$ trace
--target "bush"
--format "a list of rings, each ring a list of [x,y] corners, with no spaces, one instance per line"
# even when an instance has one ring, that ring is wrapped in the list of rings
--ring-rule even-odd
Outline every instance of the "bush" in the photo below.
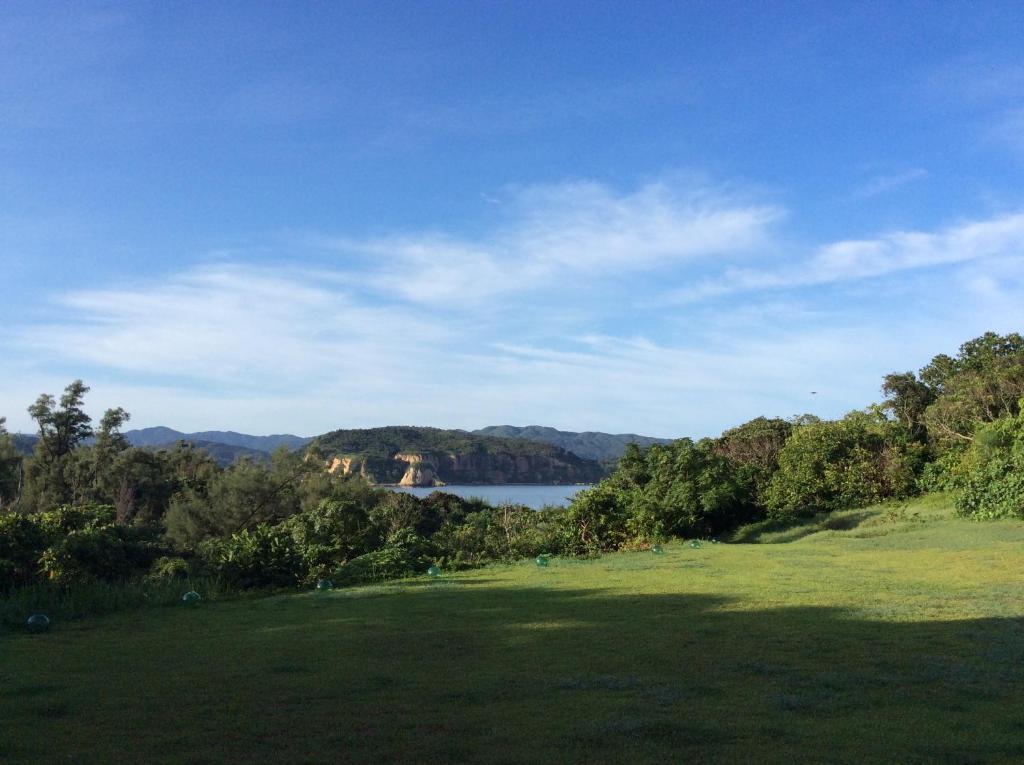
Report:
[[[0,515],[0,590],[28,584],[36,578],[38,571],[38,560],[46,546],[46,536],[34,518],[18,514]]]
[[[924,462],[925,447],[910,440],[905,428],[875,412],[853,412],[841,420],[817,422],[798,427],[786,442],[778,456],[779,468],[772,478],[765,493],[765,500],[770,516],[778,518],[810,516],[817,513],[868,505],[887,499],[911,496],[917,492],[917,479]]]
[[[961,472],[955,475],[952,482],[956,492],[954,500],[955,506],[961,514],[976,518],[1024,517],[1024,413],[982,427],[977,431],[974,442],[963,460]]]
[[[305,572],[291,536],[286,528],[260,524],[252,529],[239,531],[224,539],[211,540],[201,545],[199,551],[210,571],[234,586],[245,588],[274,587],[293,585],[305,578]]]
[[[282,524],[282,529],[290,534],[308,580],[319,578],[348,560],[366,552],[378,538],[376,529],[370,526],[365,507],[352,500],[327,499],[322,501],[313,509],[297,514]]]
[[[192,569],[188,561],[183,558],[162,556],[156,559],[153,563],[147,576],[148,580],[152,582],[167,582],[185,580],[191,577]]]
[[[334,584],[357,584],[405,577],[423,573],[435,561],[437,550],[430,541],[409,530],[403,530],[392,535],[381,549],[359,556],[343,565],[333,574]]]
[[[119,581],[146,570],[163,549],[157,540],[157,530],[145,527],[127,527],[116,525],[114,507],[104,505],[87,505],[76,507],[65,506],[51,511],[28,516],[10,515],[0,517],[0,586],[7,587],[45,581],[65,587],[79,581]]]
[[[65,586],[78,582],[97,580],[117,581],[127,579],[134,567],[124,541],[114,528],[106,527],[73,530],[45,550],[40,559],[40,569],[43,576],[54,584]]]
[[[543,552],[555,554],[562,551],[565,534],[563,519],[564,511],[560,509],[535,511],[522,506],[506,505],[495,508],[489,507],[466,515],[452,515],[432,538],[438,549],[439,560],[448,566],[465,567],[497,560],[509,560],[531,557]]]

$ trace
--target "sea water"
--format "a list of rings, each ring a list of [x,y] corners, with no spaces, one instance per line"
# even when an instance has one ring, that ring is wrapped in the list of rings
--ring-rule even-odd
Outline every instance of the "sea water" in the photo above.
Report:
[[[566,506],[578,492],[591,487],[587,485],[544,485],[522,484],[503,484],[501,485],[450,485],[439,487],[405,487],[391,486],[387,488],[412,494],[418,497],[424,497],[436,491],[454,494],[464,498],[479,498],[492,505],[510,504],[524,505],[533,509],[539,509],[545,506]]]

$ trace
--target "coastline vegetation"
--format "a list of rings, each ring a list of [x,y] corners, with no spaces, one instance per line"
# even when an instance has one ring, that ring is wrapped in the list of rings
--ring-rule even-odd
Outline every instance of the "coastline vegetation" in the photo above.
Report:
[[[892,373],[883,378],[884,401],[830,422],[806,414],[786,420],[760,417],[726,431],[720,437],[628,448],[614,473],[561,509],[498,507],[437,492],[423,499],[374,487],[357,477],[328,473],[317,442],[303,453],[280,449],[265,463],[243,458],[227,468],[188,444],[164,452],[130,447],[120,430],[130,416],[121,408],[106,411],[95,428],[84,408],[85,384],[75,380],[58,400],[45,393],[28,409],[39,430],[31,456],[21,455],[0,421],[0,586],[5,624],[22,622],[25,597],[65,615],[82,615],[90,592],[104,593],[110,603],[163,602],[164,594],[201,580],[210,594],[309,587],[326,578],[338,586],[358,585],[421,574],[431,565],[453,570],[541,555],[586,556],[623,549],[643,550],[675,538],[723,538],[745,524],[778,525],[889,501],[899,503],[929,491],[948,491],[959,513],[974,519],[1024,517],[1024,337],[989,333],[963,344],[955,357],[939,355],[919,372]]]

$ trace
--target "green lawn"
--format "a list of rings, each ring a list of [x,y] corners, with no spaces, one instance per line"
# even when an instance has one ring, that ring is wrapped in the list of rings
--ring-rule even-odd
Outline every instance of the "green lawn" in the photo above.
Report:
[[[729,762],[956,763],[1024,762],[1024,522],[974,523],[953,518],[941,497],[909,506],[853,511],[795,529],[754,529],[737,536],[748,543],[665,546],[665,554],[621,553],[590,561],[554,559],[546,569],[528,562],[376,587],[145,610],[62,624],[41,636],[5,633],[0,639],[0,763],[502,762]]]

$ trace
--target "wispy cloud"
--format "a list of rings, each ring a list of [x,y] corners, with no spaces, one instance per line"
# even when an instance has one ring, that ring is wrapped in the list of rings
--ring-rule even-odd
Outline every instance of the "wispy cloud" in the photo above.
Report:
[[[327,240],[337,250],[369,256],[374,261],[365,279],[379,290],[416,303],[439,305],[478,304],[499,295],[563,283],[564,278],[580,284],[664,266],[715,257],[735,257],[767,242],[771,225],[785,216],[778,206],[754,203],[714,188],[680,188],[654,183],[622,195],[591,181],[521,188],[508,193],[506,218],[489,234],[473,241],[436,233],[386,237],[365,241],[343,239]]]
[[[771,254],[782,250],[772,229],[784,211],[719,191],[652,185],[621,195],[600,184],[581,183],[507,191],[501,208],[512,208],[489,232],[471,240],[437,232],[372,240],[320,239],[317,246],[346,254],[343,266],[259,267],[234,252],[231,261],[99,289],[74,291],[55,297],[52,320],[9,327],[0,337],[0,413],[11,415],[12,427],[25,427],[24,408],[36,395],[82,375],[95,386],[97,403],[127,406],[140,425],[318,433],[335,427],[409,423],[471,428],[500,422],[671,435],[708,435],[759,414],[787,416],[810,409],[831,417],[876,398],[880,374],[955,346],[975,333],[1024,319],[1024,223],[1024,213],[958,224],[938,231],[899,231],[872,238],[836,241],[773,267]],[[910,272],[931,280],[921,296],[902,296],[873,312],[833,304],[816,286],[858,283],[880,275]],[[687,304],[652,305],[651,292],[636,294],[630,275],[641,275]],[[695,302],[695,298],[746,292],[742,300]],[[757,252],[760,268],[737,268]],[[720,276],[684,286],[706,272]],[[896,320],[905,331],[896,338],[890,329]],[[776,290],[800,286],[782,299]]]
[[[914,168],[903,172],[880,175],[873,177],[854,191],[854,197],[859,198],[869,198],[893,191],[914,182],[927,178],[929,174],[925,168]]]
[[[989,258],[1004,257],[1024,259],[1024,212],[979,221],[963,223],[938,232],[897,231],[871,239],[837,241],[821,247],[807,259],[786,263],[775,269],[731,269],[720,277],[675,291],[672,298],[683,302],[747,291],[791,288],[858,280],[891,274]]]

